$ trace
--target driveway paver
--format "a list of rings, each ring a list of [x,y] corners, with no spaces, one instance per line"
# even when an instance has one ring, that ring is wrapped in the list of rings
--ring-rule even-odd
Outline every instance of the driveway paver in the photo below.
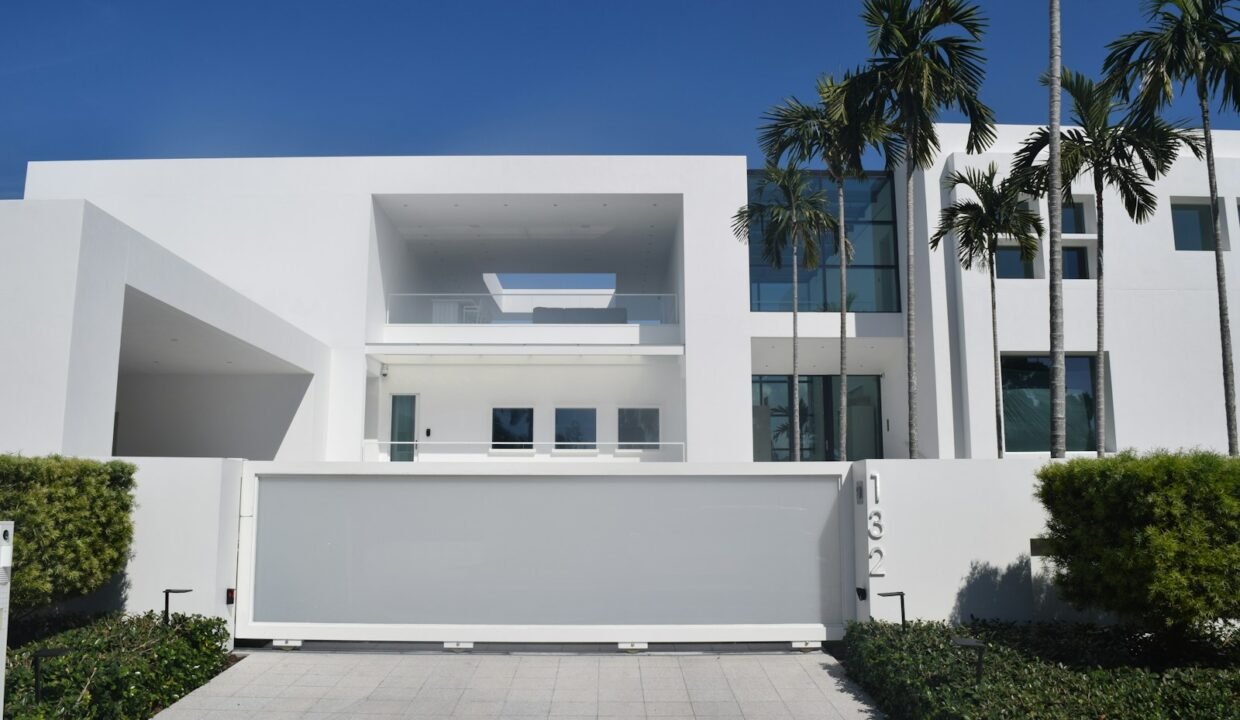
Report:
[[[845,675],[835,658],[822,653],[599,656],[585,655],[495,655],[324,653],[313,652],[255,652],[157,716],[158,720],[330,719],[513,720],[853,720],[883,717]]]

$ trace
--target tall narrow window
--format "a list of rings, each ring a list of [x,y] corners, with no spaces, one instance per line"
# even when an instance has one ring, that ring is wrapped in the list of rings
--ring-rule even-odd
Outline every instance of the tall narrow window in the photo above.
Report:
[[[621,408],[618,412],[618,430],[619,450],[629,450],[658,449],[660,441],[660,433],[659,410],[654,408]]]
[[[415,456],[415,444],[416,395],[392,395],[391,427],[390,436],[391,441],[389,456],[392,461],[413,461]]]
[[[592,450],[597,448],[596,419],[596,410],[592,408],[557,408],[555,412],[555,448],[571,450]]]
[[[492,448],[501,450],[524,449],[533,449],[533,408],[495,408],[492,412]]]

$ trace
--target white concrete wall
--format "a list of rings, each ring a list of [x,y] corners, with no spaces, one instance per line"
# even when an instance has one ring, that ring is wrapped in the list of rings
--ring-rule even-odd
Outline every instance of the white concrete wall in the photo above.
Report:
[[[327,358],[324,346],[88,203],[77,201],[0,202],[0,238],[7,256],[17,261],[3,263],[4,302],[0,302],[0,327],[13,350],[0,358],[0,385],[5,401],[0,417],[0,451],[100,455],[111,453],[125,289],[133,288],[317,376],[326,375]],[[323,411],[317,406],[326,396],[312,387],[297,414],[298,426],[308,426],[293,456],[301,458],[321,456]]]
[[[118,415],[116,454],[136,456],[209,457],[229,456],[257,460],[315,457],[315,436],[311,424],[293,422],[313,379],[307,375],[229,375],[121,374],[117,384],[116,411]]]
[[[244,461],[214,458],[172,458],[132,457],[119,459],[136,464],[133,523],[134,535],[129,559],[121,576],[93,595],[66,603],[65,611],[99,612],[120,610],[128,613],[163,612],[164,603],[163,589],[189,589],[193,592],[171,596],[170,611],[221,617],[233,628],[235,607],[226,603],[226,590],[235,587],[236,580],[240,492]]]
[[[746,247],[731,236],[729,218],[746,199],[744,160],[738,157],[445,157],[437,158],[301,158],[33,163],[28,174],[28,198],[86,198],[329,347],[314,386],[323,458],[357,459],[365,424],[366,343],[386,340],[381,321],[385,295],[419,278],[416,260],[372,199],[378,194],[649,193],[680,197],[683,211],[664,283],[679,292],[684,350],[685,430],[692,460],[745,460],[752,456],[749,404],[752,340],[787,337],[782,325],[748,314]],[[1109,344],[1116,447],[1192,446],[1223,447],[1224,437],[1212,257],[1172,249],[1168,199],[1206,196],[1204,166],[1187,155],[1155,188],[1163,203],[1155,219],[1140,227],[1127,220],[1113,194],[1107,195]],[[1032,127],[1002,126],[995,146],[984,156],[963,156],[964,126],[941,125],[943,152],[916,180],[920,420],[924,457],[991,457],[995,446],[985,277],[959,271],[948,248],[933,254],[925,243],[948,196],[939,188],[947,169],[997,160],[1003,166]],[[1043,352],[1047,344],[1045,280],[1000,281],[1000,341],[1003,352]],[[1240,192],[1240,133],[1217,134],[1220,189],[1229,237],[1240,237],[1236,200]],[[1066,332],[1069,353],[1093,350],[1093,281],[1069,281],[1067,285]],[[901,315],[856,317],[849,332],[856,344],[902,338]],[[71,331],[69,342],[81,346],[106,333],[111,301],[80,305],[83,324]],[[872,349],[883,354],[884,398],[904,401],[902,349],[875,342]],[[79,364],[65,371],[68,402],[75,402],[107,369]],[[806,313],[802,337],[827,340],[839,333],[830,315]],[[115,255],[82,256],[101,276],[81,280],[83,288],[107,285]],[[890,457],[906,455],[902,417],[886,416],[900,430],[885,444]],[[65,426],[75,450],[97,450],[98,441],[81,428]],[[88,405],[72,414],[93,428],[106,405]],[[181,275],[166,271],[147,280],[172,294]],[[895,190],[898,229],[904,226],[903,183],[897,171]],[[79,262],[69,250],[39,262],[58,264]],[[1235,296],[1240,268],[1229,251],[1227,261]],[[54,286],[21,289],[20,298],[56,292]],[[83,223],[102,236],[112,232],[88,217]],[[467,343],[520,342],[478,335]],[[191,306],[197,290],[178,293]],[[7,374],[25,373],[14,358]],[[194,305],[209,315],[210,302]]]
[[[0,201],[0,257],[7,259],[0,263],[0,337],[4,337],[4,351],[0,353],[0,398],[5,409],[0,412],[0,450],[31,455],[60,451],[64,435],[64,417],[71,352],[72,332],[83,202],[66,200],[33,202]]]
[[[1175,251],[1170,212],[1171,198],[1209,198],[1205,164],[1184,151],[1169,175],[1153,185],[1160,204],[1154,218],[1142,225],[1130,220],[1117,193],[1108,188],[1103,198],[1106,222],[1105,272],[1108,367],[1111,406],[1108,427],[1109,445],[1117,448],[1202,447],[1226,451],[1225,418],[1222,401],[1222,377],[1213,253]],[[957,322],[949,324],[959,364],[955,382],[956,423],[965,429],[961,452],[976,458],[995,457],[994,396],[988,285],[985,273],[959,271],[952,243],[945,243],[935,264],[949,280],[946,290],[958,304]],[[1035,262],[1037,280],[997,280],[1000,351],[1005,354],[1046,354],[1049,348],[1048,321],[1047,253],[1042,252]],[[948,151],[926,174],[930,204],[938,208],[956,199],[933,188],[950,169],[996,164],[1002,175],[1009,168],[1013,154],[1034,127],[1003,126],[991,151],[978,157]],[[1064,347],[1069,354],[1091,354],[1096,348],[1095,279],[1064,281]],[[1225,236],[1240,237],[1236,198],[1240,195],[1240,133],[1215,133],[1219,189]],[[1231,251],[1225,253],[1230,305],[1240,303],[1240,264]],[[1085,178],[1072,184],[1073,197],[1086,203],[1087,229],[1093,230],[1093,182]],[[963,126],[942,126],[944,148],[961,147],[964,135]],[[1089,247],[1092,279],[1096,235],[1066,235],[1065,244]],[[1046,220],[1046,200],[1039,205]],[[1233,327],[1233,343],[1240,332]]]
[[[905,591],[908,618],[969,620],[969,616],[1030,620],[1037,612],[1029,561],[1030,539],[1041,535],[1045,528],[1045,511],[1033,495],[1036,479],[1033,474],[1046,460],[1034,458],[1009,458],[1002,460],[884,460],[853,463],[850,480],[865,487],[865,503],[855,505],[857,587],[868,588],[868,602],[861,605],[860,616],[899,622],[899,598],[880,598],[878,592]]]
[[[683,314],[685,354],[684,392],[689,409],[686,433],[698,459],[743,460],[750,458],[748,338],[736,329],[745,327],[748,262],[744,245],[731,238],[730,217],[746,200],[744,158],[738,157],[427,157],[419,158],[314,158],[185,160],[31,163],[25,195],[30,198],[85,198],[328,345],[332,352],[326,383],[326,458],[357,459],[365,423],[365,341],[379,305],[372,278],[383,275],[383,244],[389,232],[375,212],[372,197],[377,194],[507,193],[667,194],[683,198]]]
[[[674,444],[659,452],[619,452],[620,459],[682,460],[686,434],[680,357],[609,360],[601,364],[579,364],[576,360],[554,364],[453,362],[441,364],[389,365],[387,377],[378,379],[379,405],[367,411],[376,416],[379,440],[390,440],[391,395],[417,394],[416,438],[425,444],[418,451],[424,460],[514,459],[582,458],[583,451],[551,451],[554,440],[554,414],[557,407],[595,408],[600,459],[616,456],[614,445],[618,440],[617,413],[618,408],[659,408],[661,442]],[[535,410],[534,430],[535,452],[490,450],[492,408],[529,407]],[[466,442],[469,446],[435,444]],[[377,447],[387,455],[386,445]]]

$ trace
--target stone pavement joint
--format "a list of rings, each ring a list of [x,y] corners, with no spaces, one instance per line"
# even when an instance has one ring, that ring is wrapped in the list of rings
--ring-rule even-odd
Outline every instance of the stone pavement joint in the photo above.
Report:
[[[328,653],[328,652],[255,652],[156,716],[159,720],[331,719],[514,720],[850,720],[883,718],[869,700],[845,675],[837,660],[823,653],[795,653],[613,656]]]

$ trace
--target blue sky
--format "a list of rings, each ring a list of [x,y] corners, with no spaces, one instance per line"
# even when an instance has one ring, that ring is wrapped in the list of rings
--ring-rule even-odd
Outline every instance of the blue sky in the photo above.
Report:
[[[790,93],[809,98],[818,73],[843,71],[868,57],[857,0],[787,0],[781,3],[682,0],[447,2],[384,1],[112,2],[6,2],[0,33],[0,197],[20,197],[28,160],[224,156],[416,154],[747,154],[756,159],[754,129],[761,111]],[[1002,123],[1044,123],[1047,96],[1036,80],[1045,67],[1047,17],[1044,1],[993,0],[982,3],[990,17],[988,77],[984,97]],[[1079,70],[1097,71],[1109,39],[1143,25],[1138,0],[1095,0],[1064,5],[1065,62]],[[1236,115],[1223,115],[1218,127],[1240,128]],[[1191,118],[1192,103],[1180,103],[1172,114]]]

